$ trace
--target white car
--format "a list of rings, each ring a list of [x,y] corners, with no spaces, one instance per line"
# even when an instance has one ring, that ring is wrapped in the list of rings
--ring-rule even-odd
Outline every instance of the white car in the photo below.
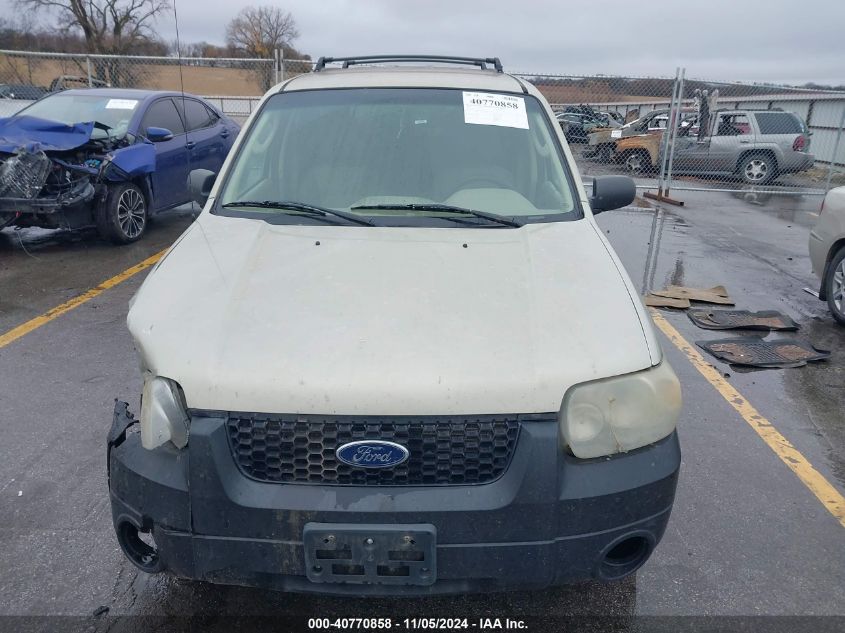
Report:
[[[819,298],[827,303],[833,317],[841,324],[845,325],[845,187],[836,187],[826,194],[818,221],[810,234],[809,249],[813,270],[821,280]]]
[[[548,103],[533,86],[504,72],[496,59],[399,57],[320,59],[315,70],[270,89],[219,172],[194,171],[189,181],[203,212],[149,275],[132,301],[127,323],[141,360],[144,383],[139,421],[118,402],[108,443],[110,493],[118,542],[138,568],[214,582],[323,593],[420,595],[555,585],[590,578],[614,580],[635,572],[661,539],[672,507],[680,461],[676,424],[681,406],[680,384],[661,350],[648,314],[622,265],[593,219],[594,213],[630,204],[636,190],[627,176],[598,177],[588,195]],[[439,63],[426,67],[398,65],[406,61]]]

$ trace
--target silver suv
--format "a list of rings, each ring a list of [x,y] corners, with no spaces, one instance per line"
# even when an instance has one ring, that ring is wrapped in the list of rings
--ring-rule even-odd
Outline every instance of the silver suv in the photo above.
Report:
[[[504,72],[499,59],[422,56],[332,58],[268,91],[217,176],[201,168],[190,173],[190,190],[204,211],[149,276],[133,301],[126,321],[140,356],[144,381],[138,421],[118,402],[108,442],[109,485],[117,540],[132,563],[141,569],[221,583],[343,595],[425,595],[547,586],[595,578],[612,581],[633,573],[647,560],[664,534],[672,507],[681,458],[676,426],[682,408],[680,384],[662,351],[644,304],[592,215],[632,203],[635,183],[623,175],[597,177],[588,193],[550,107],[536,87]]]
[[[682,130],[675,144],[674,171],[681,174],[712,175],[726,176],[737,175],[746,183],[760,185],[769,183],[779,174],[798,172],[813,167],[815,157],[808,152],[810,142],[808,129],[801,119],[793,113],[774,110],[724,110],[716,112],[710,117],[708,134],[701,138],[696,135],[696,127],[686,128],[686,135]]]

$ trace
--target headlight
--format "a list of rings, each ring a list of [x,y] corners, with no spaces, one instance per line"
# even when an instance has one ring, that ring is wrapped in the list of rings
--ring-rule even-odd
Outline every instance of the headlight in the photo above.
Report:
[[[180,390],[176,382],[160,377],[152,377],[145,380],[142,399],[140,421],[142,447],[152,450],[170,440],[178,448],[182,448],[187,445],[188,437],[188,419]]]
[[[665,358],[660,365],[639,372],[577,385],[569,389],[564,398],[560,419],[562,435],[574,455],[580,458],[592,458],[632,450],[649,444],[670,435],[675,428],[681,409],[681,393],[679,381]]]

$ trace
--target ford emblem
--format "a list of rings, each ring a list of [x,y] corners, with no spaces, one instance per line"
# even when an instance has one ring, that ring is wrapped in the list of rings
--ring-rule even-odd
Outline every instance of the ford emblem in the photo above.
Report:
[[[366,468],[384,468],[396,466],[406,461],[409,456],[409,451],[404,446],[392,442],[376,440],[367,440],[347,443],[337,448],[335,452],[337,459],[348,465]]]

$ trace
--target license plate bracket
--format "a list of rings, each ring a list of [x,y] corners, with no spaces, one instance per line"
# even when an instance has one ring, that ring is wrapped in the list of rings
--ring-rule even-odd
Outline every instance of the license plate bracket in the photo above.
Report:
[[[306,575],[309,580],[316,583],[335,583],[430,586],[436,581],[436,528],[429,524],[384,525],[317,523],[306,523],[303,532],[305,555]]]

